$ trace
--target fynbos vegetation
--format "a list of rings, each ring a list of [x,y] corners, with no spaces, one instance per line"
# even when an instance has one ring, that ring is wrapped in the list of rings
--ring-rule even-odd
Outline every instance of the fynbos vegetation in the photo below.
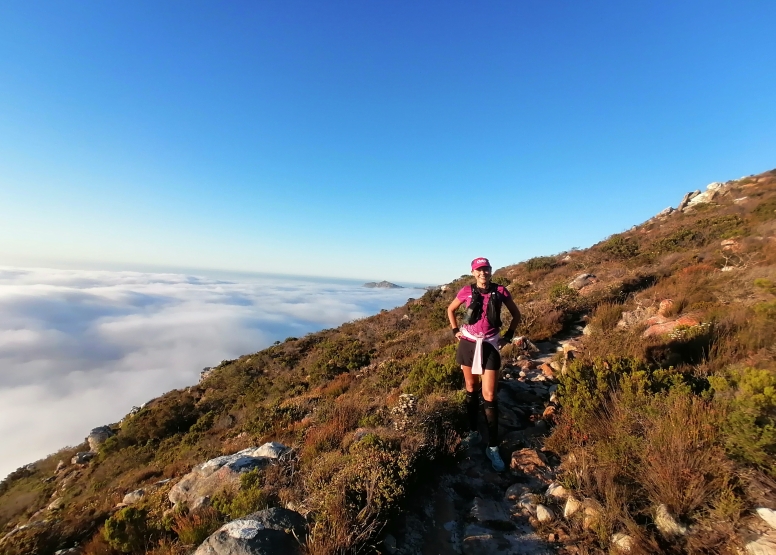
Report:
[[[585,326],[576,351],[556,374],[558,409],[530,419],[544,419],[552,425],[542,442],[546,452],[561,461],[558,479],[587,509],[554,521],[551,534],[560,553],[605,553],[626,547],[633,553],[736,553],[768,528],[754,510],[776,508],[776,275],[776,171],[726,184],[705,202],[656,218],[587,249],[534,259],[498,270],[494,279],[508,287],[524,314],[517,332],[534,343]],[[383,529],[405,510],[413,492],[439,474],[440,466],[455,460],[462,429],[462,385],[444,312],[457,290],[471,280],[464,276],[399,308],[223,362],[197,385],[165,394],[111,427],[114,433],[90,460],[72,462],[77,453],[90,450],[86,444],[63,450],[11,474],[0,485],[1,553],[52,555],[56,550],[77,546],[87,555],[189,553],[223,523],[271,507],[290,507],[307,517],[309,535],[300,539],[309,555],[364,552],[378,540]],[[204,506],[171,505],[167,495],[179,479],[201,462],[272,441],[293,448],[275,462],[250,470],[211,495]],[[504,351],[506,364],[519,364],[512,345]]]

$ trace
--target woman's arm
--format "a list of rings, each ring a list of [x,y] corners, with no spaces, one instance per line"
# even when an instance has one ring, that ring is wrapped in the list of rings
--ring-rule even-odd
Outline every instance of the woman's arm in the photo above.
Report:
[[[504,304],[507,308],[512,316],[512,320],[508,329],[504,337],[507,341],[511,341],[511,339],[514,335],[514,333],[521,320],[521,315],[518,308],[513,299],[510,297],[505,299],[504,300]]]
[[[456,330],[458,329],[457,318],[456,320],[455,311],[464,303],[457,298],[455,298],[450,304],[447,309],[447,313],[448,319],[450,323],[451,329]],[[456,339],[460,339],[461,331],[456,331],[455,335]]]

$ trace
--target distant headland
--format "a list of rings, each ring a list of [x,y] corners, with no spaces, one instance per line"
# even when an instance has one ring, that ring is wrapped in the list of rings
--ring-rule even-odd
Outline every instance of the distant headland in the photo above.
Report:
[[[363,287],[372,288],[384,288],[388,289],[403,288],[402,286],[386,281],[382,281],[378,282],[369,282],[364,284]]]

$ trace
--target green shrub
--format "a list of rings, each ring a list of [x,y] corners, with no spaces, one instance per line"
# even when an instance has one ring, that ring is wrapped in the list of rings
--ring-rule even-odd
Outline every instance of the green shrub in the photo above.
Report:
[[[699,219],[689,226],[681,228],[670,235],[655,242],[652,247],[654,251],[660,253],[675,252],[704,246],[713,240],[730,238],[742,235],[745,231],[743,219],[736,215],[724,215],[719,217]]]
[[[776,285],[769,279],[763,278],[759,278],[754,280],[754,285],[772,294],[776,294]]]
[[[770,302],[764,302],[758,303],[754,305],[754,309],[756,314],[769,320],[776,320],[776,301],[772,301]]]
[[[232,519],[236,519],[251,513],[267,508],[269,504],[268,498],[262,489],[263,479],[263,471],[259,469],[255,469],[245,473],[240,476],[240,487],[236,494],[228,492],[223,492],[214,496],[212,501],[212,505],[216,510]]]
[[[313,363],[310,373],[316,381],[322,381],[330,379],[339,374],[360,368],[369,364],[370,360],[370,352],[359,340],[348,337],[339,337],[335,339],[328,339],[322,342],[318,346],[317,360]]]
[[[451,345],[422,356],[411,365],[408,380],[407,392],[418,394],[427,394],[439,390],[447,390],[460,388],[464,377],[459,367],[453,361],[456,345]]]
[[[563,309],[571,309],[575,307],[580,299],[578,291],[562,283],[558,283],[551,287],[548,297],[550,301],[556,308]]]
[[[772,198],[761,203],[751,211],[751,217],[757,221],[765,221],[776,218],[776,198]]]
[[[771,370],[747,367],[730,369],[725,376],[715,376],[710,379],[716,394],[715,399],[727,409],[728,416],[724,423],[727,451],[736,459],[758,467],[776,476],[776,469],[773,465],[773,458],[776,454],[776,374]]]
[[[525,269],[530,272],[540,270],[551,270],[556,267],[557,264],[556,257],[548,256],[544,256],[540,257],[535,257],[530,259],[525,262]]]
[[[633,258],[639,254],[639,248],[637,243],[632,239],[624,237],[621,235],[616,235],[607,240],[600,249],[611,258],[623,260]]]
[[[111,547],[124,553],[142,554],[151,540],[151,531],[148,524],[148,515],[146,510],[133,507],[127,507],[122,509],[113,516],[106,520],[103,532],[104,537]]]

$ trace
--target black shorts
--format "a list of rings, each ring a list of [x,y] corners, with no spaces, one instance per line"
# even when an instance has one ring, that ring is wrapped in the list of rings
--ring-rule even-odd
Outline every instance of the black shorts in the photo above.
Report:
[[[464,339],[461,339],[458,344],[456,355],[456,363],[463,366],[472,367],[473,365],[474,355],[476,346],[475,342]],[[488,342],[483,341],[482,346],[482,367],[486,370],[500,370],[501,360],[499,351]]]

